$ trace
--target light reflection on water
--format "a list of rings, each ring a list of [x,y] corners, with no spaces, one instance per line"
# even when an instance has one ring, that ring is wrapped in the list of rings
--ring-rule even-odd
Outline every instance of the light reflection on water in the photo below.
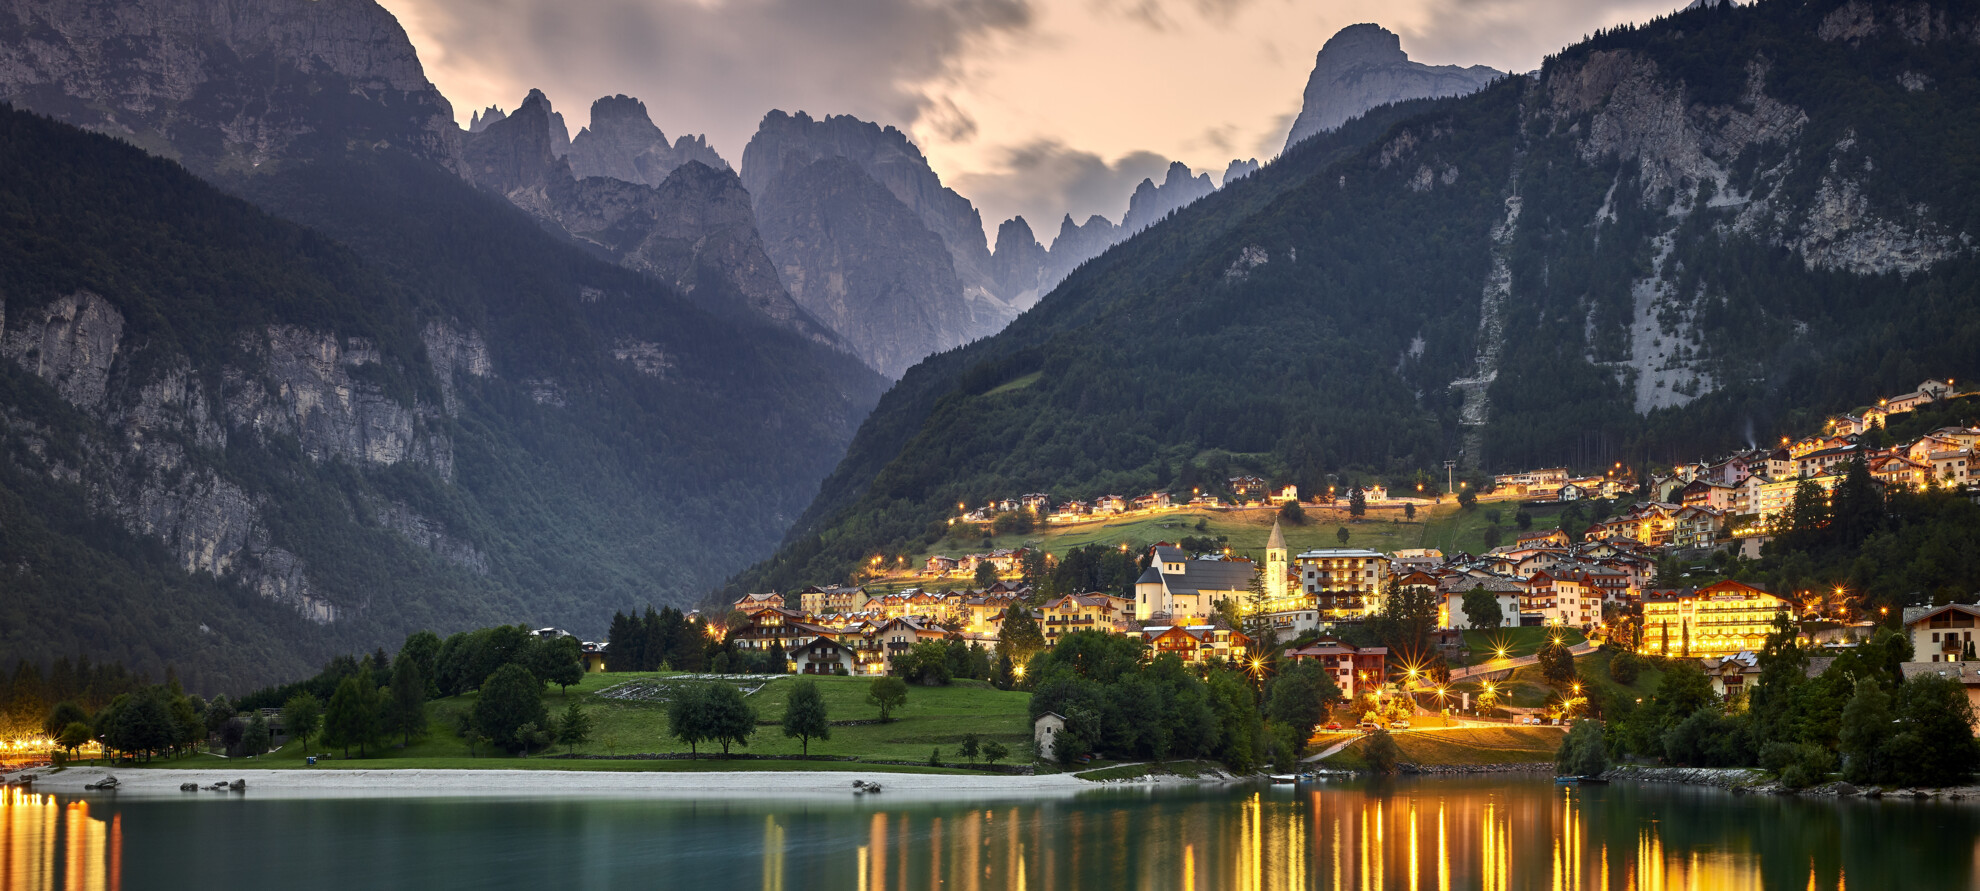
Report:
[[[596,887],[761,888],[765,891],[1114,888],[1171,891],[1546,889],[1550,891],[1688,889],[1980,888],[1975,866],[1980,808],[1955,804],[1781,799],[1669,787],[1559,787],[1537,780],[1451,780],[1375,785],[1107,791],[1071,799],[988,804],[733,801],[671,802],[628,799],[333,799],[62,797],[10,789],[0,793],[0,889],[26,891],[262,885],[299,889],[377,887]]]

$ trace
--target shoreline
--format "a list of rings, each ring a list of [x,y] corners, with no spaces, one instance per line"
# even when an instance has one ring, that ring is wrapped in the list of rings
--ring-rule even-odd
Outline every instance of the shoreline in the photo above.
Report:
[[[1621,765],[1602,774],[1605,779],[1714,788],[1738,794],[1763,794],[1810,798],[1844,798],[1916,800],[1938,800],[1980,804],[1980,786],[1926,787],[1922,788],[1865,786],[1860,787],[1840,780],[1801,789],[1787,788],[1757,768],[1692,768]]]
[[[223,764],[205,768],[150,768],[120,771],[102,767],[72,767],[60,772],[36,771],[32,791],[64,794],[137,796],[329,798],[574,796],[688,801],[707,798],[823,801],[854,799],[851,782],[857,777],[884,785],[879,802],[1056,797],[1119,786],[1081,780],[1069,774],[1027,775],[967,775],[801,771],[621,772],[537,770],[484,770],[411,768],[312,770],[304,769],[230,770]],[[180,784],[193,782],[203,786],[245,779],[246,793],[181,792]],[[88,791],[84,787],[114,773],[120,783],[114,792]]]

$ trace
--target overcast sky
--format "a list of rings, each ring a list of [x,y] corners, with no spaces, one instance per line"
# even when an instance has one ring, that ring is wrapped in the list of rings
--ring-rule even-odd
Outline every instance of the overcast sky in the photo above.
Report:
[[[590,101],[617,92],[639,97],[669,137],[702,132],[733,165],[766,110],[852,115],[906,129],[945,181],[981,208],[988,230],[1021,212],[1048,246],[1062,214],[1120,216],[1134,184],[1178,159],[1217,180],[1232,158],[1270,159],[1281,148],[1318,49],[1338,28],[1375,21],[1400,35],[1414,61],[1531,71],[1545,55],[1603,26],[1647,19],[1682,5],[1672,0],[831,0],[381,0],[409,31],[430,77],[451,100],[461,121],[491,103],[511,111],[530,87],[543,89],[574,132],[588,122]]]

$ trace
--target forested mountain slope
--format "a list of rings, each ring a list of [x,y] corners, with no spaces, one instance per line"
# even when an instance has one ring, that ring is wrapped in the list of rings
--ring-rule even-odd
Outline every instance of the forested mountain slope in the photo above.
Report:
[[[1387,109],[1296,146],[1284,158],[1090,263],[999,336],[924,361],[884,399],[779,555],[731,584],[754,590],[842,578],[863,557],[940,535],[954,504],[1035,491],[1071,498],[1181,485],[1241,467],[1313,487],[1344,478],[1411,474],[1456,457],[1472,470],[1685,460],[1773,435],[1932,376],[1972,376],[1980,367],[1980,278],[1972,238],[1980,229],[1980,4],[1769,0],[1686,11],[1645,26],[1604,33],[1548,59],[1538,76],[1512,76],[1468,97]]]
[[[878,391],[879,378],[850,358],[768,325],[740,330],[655,282],[551,238],[519,212],[426,160],[389,152],[295,166],[251,181],[253,191],[350,238],[352,248],[268,215],[133,147],[0,105],[0,365],[5,430],[0,472],[0,652],[37,661],[82,652],[154,674],[171,663],[195,689],[226,689],[302,673],[331,654],[399,640],[407,630],[524,621],[598,630],[614,608],[687,598],[778,537]]]

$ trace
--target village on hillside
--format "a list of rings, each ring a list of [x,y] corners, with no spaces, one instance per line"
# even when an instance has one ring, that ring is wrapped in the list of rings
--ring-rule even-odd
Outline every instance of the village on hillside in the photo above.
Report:
[[[1513,542],[1472,554],[1417,547],[1389,552],[1349,547],[1291,550],[1276,520],[1263,540],[1263,561],[1163,541],[1138,550],[1139,575],[1130,591],[1038,595],[1025,579],[1026,547],[928,557],[920,567],[900,567],[892,575],[936,582],[893,590],[858,585],[812,586],[795,592],[750,594],[735,602],[726,636],[744,650],[779,652],[792,672],[881,676],[918,644],[938,640],[996,650],[1008,622],[1029,619],[1048,647],[1068,633],[1089,629],[1139,638],[1153,654],[1173,654],[1187,664],[1246,664],[1266,643],[1293,642],[1285,658],[1320,661],[1346,696],[1391,683],[1399,654],[1347,642],[1352,628],[1386,611],[1397,596],[1434,609],[1438,663],[1466,664],[1464,631],[1552,627],[1656,656],[1702,659],[1722,691],[1758,673],[1753,657],[1783,615],[1799,623],[1807,645],[1841,647],[1868,638],[1874,625],[1848,591],[1774,592],[1730,579],[1695,588],[1659,574],[1725,550],[1753,557],[1800,497],[1826,497],[1855,462],[1888,487],[1975,492],[1972,468],[1980,427],[1943,427],[1903,443],[1882,442],[1887,420],[1958,396],[1950,381],[1930,381],[1864,411],[1832,417],[1816,435],[1675,468],[1641,481],[1619,467],[1599,477],[1574,477],[1563,467],[1500,475],[1481,493],[1458,493],[1467,509],[1478,501],[1553,502],[1637,498],[1576,536],[1557,528],[1519,532]],[[1050,525],[1193,508],[1282,511],[1300,503],[1298,488],[1252,476],[1230,478],[1231,502],[1197,492],[1185,501],[1165,493],[1056,502],[1047,494],[1027,494],[966,510],[950,522],[987,525],[1014,511]],[[1980,606],[1906,609],[1916,662],[1951,661],[1972,634],[1931,630],[1972,627]],[[1370,485],[1344,494],[1358,506],[1391,502],[1388,491]],[[1399,501],[1432,506],[1453,495],[1447,492]],[[1316,509],[1335,502],[1338,492],[1310,501]],[[1980,699],[1980,677],[1969,688]]]

